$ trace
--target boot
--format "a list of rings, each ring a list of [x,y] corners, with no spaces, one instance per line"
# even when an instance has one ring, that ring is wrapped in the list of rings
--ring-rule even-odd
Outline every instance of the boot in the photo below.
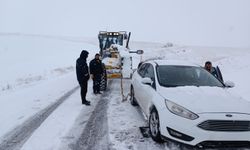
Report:
[[[81,104],[84,104],[88,106],[90,105],[90,101],[85,100],[81,102],[83,103]]]

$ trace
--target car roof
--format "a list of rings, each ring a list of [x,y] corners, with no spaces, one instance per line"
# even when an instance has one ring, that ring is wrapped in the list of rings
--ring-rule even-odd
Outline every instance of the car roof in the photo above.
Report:
[[[184,66],[193,66],[200,67],[200,65],[187,61],[181,60],[169,60],[166,59],[162,60],[150,60],[145,62],[156,63],[158,65],[169,65]]]

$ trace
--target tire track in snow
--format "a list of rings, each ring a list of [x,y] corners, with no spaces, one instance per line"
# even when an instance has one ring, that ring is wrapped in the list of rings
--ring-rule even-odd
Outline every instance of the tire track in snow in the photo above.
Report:
[[[69,147],[73,150],[95,150],[100,149],[105,150],[109,150],[109,143],[110,145],[108,134],[108,124],[107,111],[109,102],[110,88],[112,85],[112,80],[110,80],[108,84],[109,85],[107,90],[102,94],[102,96],[96,105],[95,108],[90,117],[78,140],[74,143],[69,145]]]
[[[33,133],[48,117],[53,111],[57,109],[59,105],[60,105],[71,95],[80,87],[78,86],[74,88],[66,93],[52,104],[48,106],[31,117],[26,121],[22,124],[18,126],[14,129],[8,133],[7,133],[0,144],[0,150],[11,150],[20,149],[22,146],[28,139]]]
[[[114,123],[114,126],[109,126],[110,148],[112,150],[128,149],[129,150],[168,150],[165,144],[159,144],[154,142],[151,138],[147,138],[143,137],[140,131],[139,127],[146,126],[147,126],[147,123],[140,107],[135,107],[130,104],[129,97],[128,97],[127,101],[122,101],[122,97],[121,93],[120,88],[114,88],[112,91],[112,97],[109,103],[108,114],[109,120],[108,118],[109,124],[109,125],[113,125]],[[126,95],[130,92],[131,80],[132,79],[126,79],[128,80],[123,80],[123,87],[125,95]],[[116,80],[117,83],[121,81],[117,80]]]

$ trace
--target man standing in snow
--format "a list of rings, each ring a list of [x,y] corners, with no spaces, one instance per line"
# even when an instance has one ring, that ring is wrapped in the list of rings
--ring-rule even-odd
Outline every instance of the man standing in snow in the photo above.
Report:
[[[87,101],[86,98],[87,91],[88,85],[89,75],[88,66],[86,60],[87,62],[86,58],[87,59],[89,53],[85,50],[82,50],[82,51],[79,58],[77,59],[76,64],[76,69],[77,79],[80,85],[81,89],[81,94],[82,104],[89,105],[90,105],[90,101]]]
[[[89,67],[90,65],[90,71],[91,77],[93,80],[93,88],[94,94],[101,94],[100,89],[101,78],[103,73],[103,68],[102,63],[100,59],[100,55],[98,53],[94,56],[96,57],[92,60],[91,61]]]

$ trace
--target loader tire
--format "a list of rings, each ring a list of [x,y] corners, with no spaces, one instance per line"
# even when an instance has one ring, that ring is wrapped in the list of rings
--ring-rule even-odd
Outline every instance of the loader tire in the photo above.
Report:
[[[100,85],[100,89],[101,91],[105,91],[107,88],[107,75],[105,66],[102,62],[103,69],[103,73],[101,79]]]
[[[103,74],[101,78],[100,89],[101,91],[105,91],[107,87],[107,77],[104,75]]]

